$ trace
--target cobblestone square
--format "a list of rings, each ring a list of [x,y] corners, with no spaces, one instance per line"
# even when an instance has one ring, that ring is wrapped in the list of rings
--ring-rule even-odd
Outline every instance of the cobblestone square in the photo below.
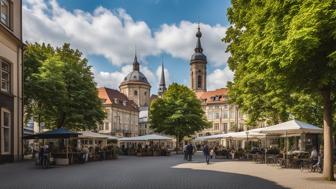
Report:
[[[30,161],[17,163],[0,165],[0,189],[14,189],[65,188],[88,188],[127,189],[131,188],[138,189],[170,189],[174,188],[193,189],[242,188],[260,189],[279,188],[311,188],[322,189],[335,188],[336,185],[318,179],[321,175],[314,173],[303,172],[296,170],[281,169],[271,166],[239,161],[217,160],[213,161],[210,165],[206,165],[202,156],[199,152],[194,158],[192,162],[186,162],[181,155],[174,155],[167,157],[137,157],[123,156],[116,160],[92,162],[86,164],[52,168],[43,170],[35,167],[34,163]]]

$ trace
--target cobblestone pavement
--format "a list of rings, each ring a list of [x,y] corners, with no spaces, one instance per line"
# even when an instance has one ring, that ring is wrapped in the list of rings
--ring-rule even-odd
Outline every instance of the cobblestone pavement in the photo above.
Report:
[[[298,170],[280,170],[274,167],[265,165],[259,165],[249,162],[225,161],[216,160],[209,165],[206,165],[201,154],[197,154],[191,163],[184,161],[180,155],[173,155],[169,157],[121,157],[117,160],[104,161],[98,162],[92,162],[80,165],[73,165],[65,167],[60,167],[43,170],[35,167],[32,161],[0,165],[0,188],[27,189],[52,188],[69,188],[74,189],[79,188],[83,189],[90,188],[98,189],[102,188],[111,189],[174,189],[178,188],[189,189],[203,189],[232,188],[236,189],[245,188],[259,189],[302,188],[317,188],[321,189],[336,188],[336,184],[332,184],[315,179],[321,175],[302,172]]]

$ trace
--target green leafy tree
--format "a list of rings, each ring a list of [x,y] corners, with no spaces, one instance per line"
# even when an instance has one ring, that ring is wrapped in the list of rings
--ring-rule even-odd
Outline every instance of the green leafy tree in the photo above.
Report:
[[[93,79],[93,75],[91,71],[91,67],[87,65],[87,60],[83,58],[81,52],[77,50],[71,49],[69,44],[65,44],[59,48],[54,48],[49,45],[43,45],[37,44],[28,44],[27,49],[24,55],[25,70],[25,80],[24,84],[25,90],[25,105],[26,117],[32,117],[45,123],[48,128],[59,128],[63,127],[76,130],[85,129],[90,129],[95,128],[97,123],[101,123],[105,115],[102,108],[102,104],[97,94],[96,85]]]
[[[230,68],[235,71],[234,81],[230,86],[230,96],[240,105],[253,116],[267,118],[267,116],[274,118],[278,117],[278,121],[286,120],[291,115],[296,114],[300,116],[308,114],[301,110],[303,104],[294,105],[295,102],[302,102],[303,98],[315,97],[308,103],[302,103],[312,107],[316,107],[316,116],[320,115],[318,108],[321,107],[323,114],[324,140],[324,177],[334,181],[332,149],[332,126],[333,104],[335,104],[336,68],[336,1],[296,0],[298,1],[284,0],[265,1],[255,0],[232,0],[232,7],[228,9],[229,19],[232,25],[228,30],[224,39],[229,45],[227,49],[231,54],[229,61]],[[317,107],[313,104],[318,103]]]
[[[159,98],[153,101],[150,108],[149,119],[151,127],[156,132],[163,133],[175,136],[177,140],[177,144],[179,145],[181,140],[185,137],[193,134],[206,128],[210,127],[210,123],[206,119],[199,100],[196,97],[194,92],[187,87],[176,83],[172,83],[164,94],[162,98]]]

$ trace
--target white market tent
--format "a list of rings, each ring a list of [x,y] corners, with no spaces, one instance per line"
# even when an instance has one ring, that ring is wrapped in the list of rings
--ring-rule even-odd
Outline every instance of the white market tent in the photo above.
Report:
[[[79,131],[81,132],[78,132],[82,134],[77,137],[82,138],[89,138],[104,139],[108,139],[109,137],[109,136],[97,133],[90,131]]]
[[[285,135],[292,134],[296,134],[313,133],[320,134],[318,133],[323,133],[323,129],[320,128],[316,126],[300,121],[294,119],[294,120],[289,121],[285,122],[275,125],[263,128],[264,129],[260,130],[261,133],[270,134],[287,134]]]
[[[240,140],[247,139],[256,139],[265,138],[265,134],[256,132],[251,130],[247,131],[245,131],[229,133],[225,134],[225,136],[226,138],[237,139],[237,140],[242,139]]]
[[[156,140],[159,141],[168,140],[172,140],[174,139],[166,136],[165,136],[154,134],[149,134],[151,135],[147,135],[132,137],[127,137],[121,138],[118,140],[123,142],[132,141],[152,141]]]
[[[220,139],[224,138],[226,134],[217,134],[215,135],[203,136],[195,138],[194,140],[197,141],[205,141],[209,140]]]

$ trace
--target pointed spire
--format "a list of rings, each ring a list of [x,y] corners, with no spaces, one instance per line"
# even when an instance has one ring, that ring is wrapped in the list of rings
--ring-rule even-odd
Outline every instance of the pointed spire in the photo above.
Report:
[[[133,70],[135,71],[139,71],[140,68],[138,67],[140,67],[137,59],[137,55],[136,48],[135,49],[135,54],[133,64]]]
[[[202,36],[202,34],[200,30],[200,25],[198,22],[198,30],[196,34],[197,39],[198,37],[196,46],[195,51],[196,52],[202,53],[203,51],[201,44],[201,40],[200,39]]]
[[[164,69],[163,56],[162,58],[162,65],[161,69],[162,68],[161,72],[161,76],[160,81],[158,93],[161,97],[166,90],[167,90],[166,85],[165,78]]]

